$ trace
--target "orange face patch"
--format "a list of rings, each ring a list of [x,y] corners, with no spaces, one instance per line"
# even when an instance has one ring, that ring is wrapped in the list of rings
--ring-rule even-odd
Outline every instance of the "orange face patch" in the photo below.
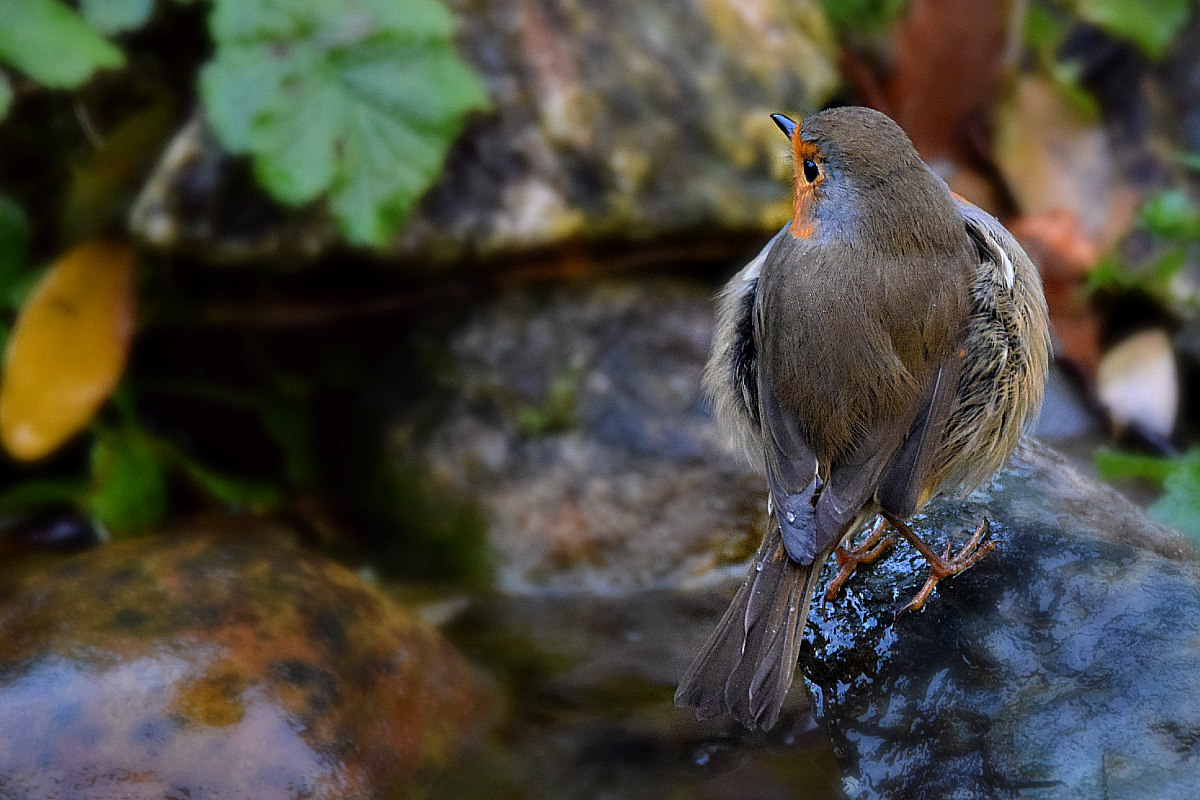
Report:
[[[818,149],[814,144],[801,140],[798,129],[792,139],[794,172],[793,218],[790,228],[791,235],[797,238],[810,238],[815,231],[815,219],[813,213],[814,191],[823,179],[823,174],[819,174],[811,181],[806,177],[804,165],[806,161],[817,161]]]

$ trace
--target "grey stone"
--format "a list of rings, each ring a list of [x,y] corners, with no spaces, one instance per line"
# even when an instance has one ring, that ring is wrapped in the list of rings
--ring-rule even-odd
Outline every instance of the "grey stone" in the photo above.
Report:
[[[386,438],[395,462],[414,463],[435,476],[445,490],[473,500],[487,524],[500,589],[510,592],[546,591],[607,594],[677,585],[693,580],[712,580],[714,566],[736,571],[751,550],[765,507],[758,477],[750,472],[744,458],[717,431],[700,395],[700,375],[711,337],[710,292],[696,284],[650,281],[570,287],[539,293],[511,290],[470,313],[447,337],[440,384],[449,388],[426,420],[400,409]]]

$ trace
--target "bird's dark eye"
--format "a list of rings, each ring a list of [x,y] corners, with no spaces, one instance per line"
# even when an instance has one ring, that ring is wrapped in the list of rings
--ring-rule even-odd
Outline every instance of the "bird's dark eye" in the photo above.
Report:
[[[805,159],[803,162],[803,169],[805,180],[811,183],[816,180],[820,174],[819,168],[815,161],[811,159]]]

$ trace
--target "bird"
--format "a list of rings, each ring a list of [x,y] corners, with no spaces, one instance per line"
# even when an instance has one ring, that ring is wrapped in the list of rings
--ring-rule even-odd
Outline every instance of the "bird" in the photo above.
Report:
[[[745,580],[715,630],[680,681],[674,701],[705,719],[728,713],[750,729],[774,727],[792,682],[812,595],[823,564],[833,552],[841,569],[825,592],[831,600],[858,565],[878,557],[893,545],[898,531],[931,565],[927,583],[900,612],[921,610],[937,583],[972,566],[996,546],[983,519],[960,550],[938,553],[913,532],[907,521],[934,496],[977,489],[1005,463],[1040,406],[1052,351],[1048,315],[1038,271],[1011,233],[991,215],[960,197],[922,160],[902,128],[882,112],[860,107],[836,107],[817,112],[798,123],[779,113],[771,118],[791,142],[793,217],[720,292],[712,349],[702,381],[717,418],[767,479],[768,525]],[[853,533],[872,519],[878,520],[861,546],[852,546]]]

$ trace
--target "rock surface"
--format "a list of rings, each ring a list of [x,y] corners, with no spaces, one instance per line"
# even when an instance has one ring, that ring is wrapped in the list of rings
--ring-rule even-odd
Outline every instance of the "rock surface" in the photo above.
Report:
[[[824,103],[836,85],[835,45],[818,2],[690,0],[644,3],[629,0],[600,4],[553,2],[456,0],[449,4],[459,18],[459,50],[484,78],[495,112],[473,119],[448,158],[445,171],[388,252],[393,258],[424,263],[491,257],[583,239],[633,241],[684,234],[716,242],[730,230],[762,231],[778,225],[788,216],[786,143],[767,115],[777,111],[808,112]],[[296,214],[246,199],[254,193],[246,164],[225,157],[195,121],[182,130],[141,195],[131,219],[132,229],[149,244],[224,263],[268,256],[311,258],[333,245],[333,230],[308,209]],[[238,203],[221,203],[224,196],[237,196]]]
[[[215,537],[195,530],[188,535],[127,542],[87,552],[0,594],[9,595],[0,612],[0,796],[12,800],[71,797],[104,798],[354,798],[392,796],[409,788],[422,771],[444,763],[485,719],[492,704],[488,687],[444,639],[344,569],[270,536]]]
[[[395,392],[404,397],[388,427],[389,459],[429,474],[442,493],[472,501],[485,524],[494,556],[497,587],[508,592],[546,591],[601,594],[675,586],[696,578],[711,578],[714,566],[740,571],[740,560],[753,551],[765,508],[760,478],[749,471],[746,459],[719,435],[700,393],[700,376],[711,338],[710,292],[701,285],[663,280],[563,287],[539,293],[513,289],[468,311],[452,329],[432,336],[443,343],[429,375],[412,374],[414,358],[401,353],[394,369],[405,381]],[[422,392],[437,399],[422,403],[414,397]],[[404,496],[400,487],[381,496]]]
[[[1151,522],[1122,499],[1081,478],[1045,448],[1029,445],[992,485],[961,502],[933,503],[914,529],[940,544],[948,535],[961,542],[974,520],[988,517],[998,548],[969,572],[940,586],[924,612],[893,619],[894,612],[919,588],[927,571],[920,556],[907,547],[852,579],[843,598],[815,610],[809,621],[814,647],[802,656],[802,667],[816,702],[816,712],[847,770],[847,794],[853,798],[1188,798],[1200,782],[1200,758],[1193,747],[1200,727],[1200,569],[1191,546],[1176,533]]]

